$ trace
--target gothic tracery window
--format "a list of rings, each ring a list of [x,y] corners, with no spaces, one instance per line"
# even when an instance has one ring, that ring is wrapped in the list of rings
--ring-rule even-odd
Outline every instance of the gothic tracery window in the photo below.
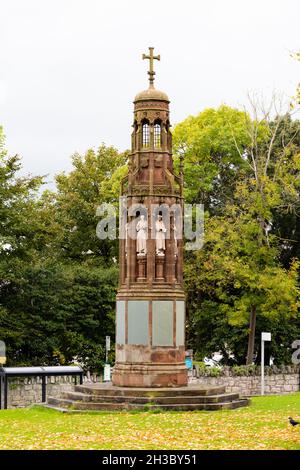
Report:
[[[155,123],[154,126],[154,147],[161,147],[161,125],[159,123]]]
[[[142,146],[145,147],[149,147],[150,143],[150,132],[149,123],[147,122],[145,122],[142,127]]]

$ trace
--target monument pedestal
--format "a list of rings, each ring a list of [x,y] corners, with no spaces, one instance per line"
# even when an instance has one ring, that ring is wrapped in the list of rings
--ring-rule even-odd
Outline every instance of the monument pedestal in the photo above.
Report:
[[[179,387],[187,385],[187,370],[184,363],[147,363],[142,364],[134,363],[131,364],[127,362],[123,364],[119,363],[115,366],[113,374],[113,383],[115,386],[128,387],[149,387],[153,388],[158,387]],[[142,351],[138,352],[143,355]]]
[[[116,327],[116,362],[113,370],[112,381],[115,386],[134,387],[180,387],[187,385],[187,369],[185,363],[185,307],[184,294],[181,288],[168,288],[164,285],[158,285],[149,290],[146,284],[140,284],[129,292],[125,289],[119,289],[117,298]]]

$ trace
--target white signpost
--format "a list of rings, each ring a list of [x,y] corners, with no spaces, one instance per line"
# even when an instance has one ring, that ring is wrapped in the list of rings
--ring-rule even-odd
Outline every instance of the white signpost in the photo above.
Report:
[[[0,367],[3,366],[6,362],[6,349],[4,341],[0,340]]]
[[[110,351],[110,336],[106,336],[106,357],[104,369],[104,379],[103,377],[104,382],[110,382],[111,378],[111,368],[109,363],[108,362],[108,351]]]
[[[110,382],[111,378],[111,373],[110,364],[105,364],[104,369],[104,374],[103,381],[106,382]]]
[[[261,335],[261,395],[264,395],[265,382],[264,373],[264,353],[265,341],[271,341],[271,333],[267,332],[262,332]]]
[[[110,336],[106,336],[106,364],[108,361],[108,351],[110,351]]]

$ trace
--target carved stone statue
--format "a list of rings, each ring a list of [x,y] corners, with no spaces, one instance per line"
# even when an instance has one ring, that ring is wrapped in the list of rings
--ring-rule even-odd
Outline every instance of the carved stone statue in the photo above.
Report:
[[[165,239],[166,235],[165,234],[167,230],[163,221],[161,215],[159,215],[156,221],[155,227],[156,233],[156,254],[159,255],[164,255],[165,249]]]
[[[146,242],[148,237],[147,230],[148,229],[148,225],[144,215],[141,215],[136,227],[137,233],[137,241],[136,250],[138,254],[146,254],[147,252]]]

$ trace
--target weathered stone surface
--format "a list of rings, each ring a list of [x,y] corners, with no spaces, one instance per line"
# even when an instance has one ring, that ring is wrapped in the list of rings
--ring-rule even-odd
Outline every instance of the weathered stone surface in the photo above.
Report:
[[[216,385],[216,384],[225,386],[228,393],[240,391],[244,396],[259,395],[261,392],[260,376],[249,377],[245,376],[229,376],[227,371],[226,375],[223,375],[217,378],[211,377],[201,377],[192,379],[192,383],[196,383],[200,385]],[[265,376],[265,394],[283,394],[297,392],[300,390],[299,371],[282,374],[276,374]]]
[[[21,407],[26,407],[35,404],[42,403],[42,380],[38,377],[33,377],[29,379],[27,378],[12,378],[8,380],[8,408]],[[64,391],[70,391],[74,389],[75,382],[75,378],[70,376],[63,376],[61,377],[55,377],[56,381],[52,383],[48,378],[46,389],[47,391],[47,395],[59,396]],[[84,381],[88,381],[86,377]]]
[[[205,388],[197,386],[186,386],[179,388],[149,388],[151,387],[133,389],[129,387],[118,387],[107,384],[105,385],[97,384],[88,386],[75,386],[75,392],[62,393],[61,398],[53,397],[49,397],[48,406],[73,411],[109,410],[110,411],[122,409],[128,410],[137,409],[141,410],[146,409],[150,410],[159,409],[183,411],[192,410],[209,410],[232,409],[248,405],[249,400],[240,398],[239,393],[224,394],[224,387]]]

